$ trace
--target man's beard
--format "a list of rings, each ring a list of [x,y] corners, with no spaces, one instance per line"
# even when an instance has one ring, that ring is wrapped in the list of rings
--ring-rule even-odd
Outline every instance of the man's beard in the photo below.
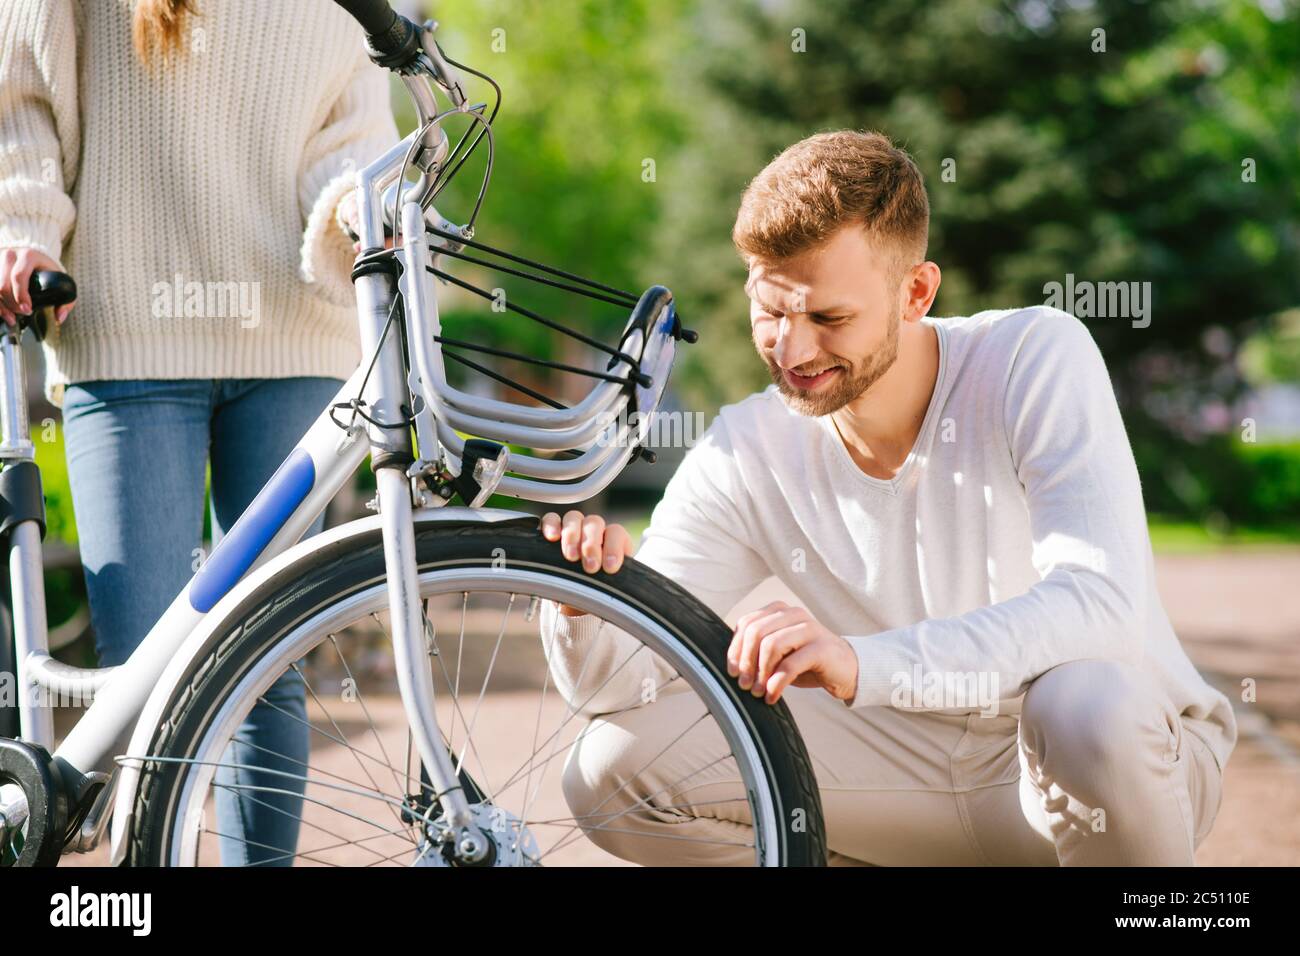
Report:
[[[828,386],[811,393],[796,388],[788,383],[780,366],[764,353],[760,353],[766,362],[771,376],[786,404],[800,414],[817,417],[833,413],[856,399],[875,383],[896,361],[898,352],[899,316],[894,316],[889,323],[886,342],[880,350],[855,365],[844,359],[834,356],[809,367],[809,372],[821,371],[837,364],[842,367]]]

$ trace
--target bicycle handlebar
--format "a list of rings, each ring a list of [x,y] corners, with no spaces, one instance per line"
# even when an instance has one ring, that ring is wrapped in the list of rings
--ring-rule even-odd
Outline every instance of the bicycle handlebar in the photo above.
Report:
[[[51,270],[38,270],[31,273],[28,289],[33,311],[38,311],[46,307],[55,307],[75,301],[77,294],[76,285],[72,278],[65,273]]]
[[[363,28],[372,60],[379,65],[400,71],[410,65],[422,52],[418,28],[411,21],[392,10],[387,0],[334,0],[337,4],[352,16]]]
[[[336,0],[336,2],[358,21],[368,35],[383,35],[389,31],[397,16],[386,0]]]

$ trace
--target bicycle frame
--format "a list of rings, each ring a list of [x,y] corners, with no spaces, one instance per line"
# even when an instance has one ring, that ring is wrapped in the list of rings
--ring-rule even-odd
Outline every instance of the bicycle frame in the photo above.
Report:
[[[492,491],[554,503],[582,501],[610,483],[638,445],[626,420],[615,421],[632,399],[627,388],[607,381],[573,409],[538,409],[468,395],[447,384],[440,345],[437,301],[426,270],[431,258],[426,222],[427,188],[447,152],[441,117],[472,108],[450,92],[458,108],[438,115],[430,79],[449,89],[429,65],[402,76],[421,117],[417,129],[358,174],[361,255],[353,275],[363,361],[123,665],[85,670],[61,664],[49,656],[38,521],[20,520],[8,533],[16,649],[20,737],[52,753],[74,811],[93,799],[80,830],[62,851],[89,850],[99,842],[111,815],[114,863],[124,857],[127,823],[153,735],[190,662],[230,626],[245,599],[263,584],[347,537],[382,528],[393,650],[400,696],[419,755],[446,815],[442,833],[465,863],[483,859],[488,839],[476,828],[438,727],[415,554],[415,526],[431,521],[534,519],[527,513],[476,508]],[[611,370],[627,372],[653,410],[672,361],[672,342],[680,331],[668,291],[654,286],[636,305],[621,343],[640,358],[621,351]],[[12,331],[0,336],[4,381],[0,396],[1,459],[34,459],[30,443],[19,335]],[[296,543],[369,454],[376,477],[378,514]],[[469,459],[457,428],[491,439],[581,451],[575,459],[556,460],[499,452],[496,459]],[[51,709],[32,699],[39,690],[94,700],[56,750]],[[422,484],[426,477],[460,477],[469,466],[477,493],[468,508],[452,507]],[[388,265],[374,267],[383,248],[385,189],[395,184],[394,212],[404,241]],[[12,826],[27,815],[22,789],[0,786],[0,822]],[[360,395],[368,412],[344,426],[332,413]],[[406,339],[388,331],[400,297]],[[410,186],[397,182],[408,163],[422,175]],[[568,480],[561,484],[505,475],[507,458],[515,475]],[[419,411],[407,418],[412,396],[423,399]],[[450,225],[433,211],[436,226]],[[655,376],[640,372],[648,360]]]
[[[371,416],[381,422],[401,421],[408,394],[400,337],[383,333],[397,291],[390,275],[375,273],[355,278],[363,361],[125,663],[115,668],[83,669],[60,664],[49,655],[42,572],[40,527],[31,519],[11,527],[8,542],[16,652],[20,737],[52,751],[75,807],[98,785],[103,784],[81,833],[63,851],[91,849],[101,838],[114,788],[118,811],[130,808],[140,765],[154,726],[146,719],[170,696],[179,673],[175,668],[224,625],[239,599],[283,564],[274,560],[292,547],[369,454],[376,463],[389,456],[400,464],[376,467],[378,520],[382,525],[399,690],[418,749],[457,836],[457,850],[471,860],[487,851],[483,836],[470,826],[470,812],[438,730],[416,577],[414,526],[429,519],[492,520],[533,517],[524,513],[415,505],[446,504],[423,490],[400,462],[411,460],[411,430],[356,424],[343,429],[332,417],[332,406],[363,394]],[[11,460],[32,460],[19,332],[0,335],[4,380],[0,396],[1,456]],[[381,190],[397,176],[419,129],[361,172],[362,247],[382,247]],[[83,699],[93,696],[93,703],[55,750],[52,709],[37,700],[42,690]],[[311,538],[293,551],[297,561],[343,534],[374,528],[375,517]],[[25,799],[18,787],[0,787],[0,808],[11,823],[25,817]],[[113,787],[115,756],[129,737],[120,787]],[[122,813],[114,812],[114,857],[121,857]],[[422,227],[407,244],[425,241]]]

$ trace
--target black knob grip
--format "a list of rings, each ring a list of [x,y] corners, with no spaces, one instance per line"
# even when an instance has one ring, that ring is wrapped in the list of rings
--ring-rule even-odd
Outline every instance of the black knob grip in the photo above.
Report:
[[[77,296],[77,288],[73,278],[65,273],[54,271],[36,271],[31,275],[28,288],[33,310],[39,310],[43,308],[60,306],[74,301]]]

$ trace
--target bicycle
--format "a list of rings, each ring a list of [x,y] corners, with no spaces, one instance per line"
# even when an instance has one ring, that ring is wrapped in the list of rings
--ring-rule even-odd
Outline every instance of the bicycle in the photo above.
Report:
[[[53,272],[32,277],[33,312],[1,336],[0,528],[11,571],[13,636],[0,644],[21,693],[0,716],[0,856],[10,865],[55,865],[63,853],[90,851],[109,833],[114,865],[195,865],[213,861],[206,808],[233,733],[262,694],[290,667],[304,677],[314,747],[300,773],[241,790],[254,802],[297,787],[305,806],[296,846],[274,849],[292,862],[486,866],[594,860],[583,840],[619,821],[558,816],[539,791],[585,703],[546,701],[550,672],[543,679],[531,752],[520,762],[525,730],[472,739],[496,662],[523,661],[541,600],[564,603],[597,616],[671,668],[672,692],[694,693],[722,732],[747,795],[756,865],[824,865],[826,853],[820,802],[807,752],[784,701],[769,706],[741,689],[725,670],[729,628],[685,590],[631,559],[617,574],[585,574],[540,535],[535,515],[484,506],[492,493],[550,503],[580,502],[603,489],[643,449],[644,434],[619,414],[657,409],[680,341],[696,339],[680,322],[670,290],[654,285],[638,296],[477,243],[472,228],[490,178],[500,89],[487,75],[446,58],[433,36],[437,23],[413,24],[380,0],[336,0],[362,24],[372,60],[399,74],[418,111],[417,129],[359,173],[360,251],[353,272],[362,354],[367,357],[122,666],[81,670],[49,655],[41,572],[44,502],[28,429],[21,336],[48,334],[50,309],[76,297],[71,277]],[[569,407],[511,381],[539,404],[521,404],[462,391],[448,383],[445,358],[493,374],[461,353],[476,346],[442,336],[434,278],[483,293],[439,267],[444,257],[482,264],[470,251],[505,257],[508,272],[631,310],[616,346],[567,330],[609,357],[585,399]],[[376,480],[375,514],[298,540],[368,456]],[[486,135],[489,149],[483,185],[468,223],[456,227],[431,203]],[[50,703],[40,695],[84,696],[91,704],[56,748]],[[392,661],[398,701],[362,694],[368,660]],[[459,69],[490,82],[498,94],[491,114],[467,98]],[[461,709],[461,685],[492,648],[472,715]],[[466,136],[451,150],[443,121],[465,116],[479,135],[462,154]],[[341,724],[331,697],[345,688],[353,697]],[[364,780],[344,782],[340,769],[355,762]],[[544,713],[561,722],[539,745]],[[455,676],[449,670],[450,632],[458,633]],[[523,780],[522,807],[504,797]],[[405,730],[404,766],[391,751]],[[248,764],[253,780],[273,773]],[[535,674],[511,685],[535,688]],[[483,756],[492,743],[507,755]],[[437,693],[437,672],[451,693]],[[437,91],[452,104],[439,112]]]

